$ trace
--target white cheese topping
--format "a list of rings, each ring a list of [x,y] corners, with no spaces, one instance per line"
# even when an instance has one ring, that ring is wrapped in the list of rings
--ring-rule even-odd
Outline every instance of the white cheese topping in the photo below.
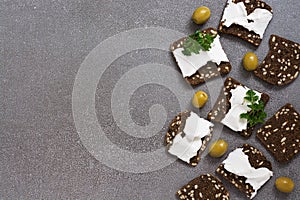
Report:
[[[253,187],[254,191],[251,196],[251,200],[257,193],[258,189],[259,189],[269,180],[272,175],[273,177],[273,172],[271,171],[267,168],[263,167],[256,169],[252,167],[249,161],[248,157],[242,150],[242,148],[238,148],[232,152],[228,155],[227,159],[223,161],[224,167],[226,170],[239,176],[244,176],[246,179],[246,183],[248,183]]]
[[[221,121],[221,123],[225,125],[234,131],[242,131],[247,129],[247,119],[241,118],[240,119],[240,114],[245,113],[246,113],[251,110],[248,106],[247,106],[250,102],[244,99],[245,96],[247,91],[251,89],[245,86],[238,86],[234,89],[231,89],[230,92],[232,96],[231,97],[229,101],[230,101],[231,107],[224,117]],[[262,93],[253,90],[258,97],[261,98]]]
[[[173,140],[172,144],[169,149],[168,152],[176,156],[180,159],[188,163],[189,163],[191,158],[197,155],[198,150],[201,148],[202,144],[202,138],[210,134],[210,127],[214,127],[212,123],[204,119],[199,117],[198,115],[193,112],[191,112],[191,114],[186,120],[185,126],[182,133],[177,134]]]
[[[193,52],[191,56],[187,56],[182,53],[183,49],[184,48],[178,48],[173,51],[173,54],[175,58],[182,73],[183,77],[191,76],[192,75],[198,70],[205,65],[210,61],[215,63],[219,65],[222,61],[226,62],[230,62],[229,61],[222,47],[219,39],[220,37],[218,34],[211,45],[211,50],[207,51],[200,50],[199,54],[194,54]]]
[[[241,25],[242,26],[250,31],[253,31],[261,36],[259,37],[263,39],[263,35],[269,23],[272,18],[272,13],[266,9],[256,8],[253,12],[248,15],[247,14],[246,8],[243,2],[235,3],[232,2],[232,0],[228,0],[228,4],[224,11],[223,16],[221,21],[224,22],[225,27],[229,27],[233,24]]]

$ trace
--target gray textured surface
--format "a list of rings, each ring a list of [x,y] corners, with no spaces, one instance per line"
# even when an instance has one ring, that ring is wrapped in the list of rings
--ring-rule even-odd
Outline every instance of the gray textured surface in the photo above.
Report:
[[[206,5],[211,8],[212,17],[204,27],[217,26],[225,1],[164,1],[146,0],[134,1],[130,0],[118,1],[53,1],[1,0],[0,5],[0,44],[1,48],[0,89],[1,102],[0,107],[0,199],[150,199],[174,199],[176,190],[200,173],[213,172],[221,160],[205,157],[197,168],[191,168],[178,161],[161,170],[142,174],[135,174],[118,171],[107,167],[95,159],[84,147],[76,131],[72,115],[72,90],[76,74],[85,57],[103,40],[120,32],[134,28],[150,26],[160,26],[189,34],[197,28],[190,20],[190,15],[197,6]],[[162,146],[162,140],[166,125],[161,132],[139,144],[135,138],[129,137],[114,127],[114,122],[108,109],[114,80],[118,80],[124,73],[135,66],[149,62],[161,63],[176,68],[174,61],[167,52],[151,49],[145,49],[131,52],[115,60],[100,80],[95,99],[99,99],[96,105],[97,116],[109,139],[122,148],[136,152],[151,151]],[[279,88],[268,85],[241,69],[240,62],[242,56],[246,51],[255,50],[246,43],[225,35],[221,40],[224,47],[233,66],[231,76],[252,87],[271,94],[271,100],[266,108],[269,116],[288,101],[300,112],[299,99],[300,78],[287,87]],[[258,194],[256,199],[297,199],[300,193],[299,158],[286,165],[281,165],[274,161],[271,155],[263,149],[254,136],[246,141],[225,128],[221,136],[228,141],[230,150],[245,142],[255,145],[272,161],[275,175]],[[290,0],[283,2],[279,0],[268,1],[274,10],[274,17],[265,34],[265,38],[256,52],[261,61],[267,53],[269,35],[275,33],[289,39],[299,42],[299,14],[300,1]],[[132,117],[137,124],[144,125],[149,121],[148,112],[150,105],[158,103],[163,104],[167,113],[168,122],[179,110],[178,102],[168,89],[154,84],[155,85],[144,85],[135,92],[130,102]],[[296,190],[290,195],[279,194],[274,187],[275,177],[286,175],[293,178],[296,184]],[[233,199],[247,199],[234,188],[226,184]],[[209,103],[201,112],[202,116],[206,115],[213,102]],[[206,90],[206,85],[196,88]]]

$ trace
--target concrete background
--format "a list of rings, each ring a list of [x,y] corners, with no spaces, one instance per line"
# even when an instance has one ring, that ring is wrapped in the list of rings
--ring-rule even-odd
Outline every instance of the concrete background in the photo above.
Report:
[[[108,37],[130,29],[154,26],[160,26],[188,34],[199,28],[216,27],[226,1],[192,1],[121,0],[97,1],[69,0],[61,1],[0,0],[0,64],[0,199],[154,199],[176,199],[174,194],[183,185],[201,173],[213,173],[222,159],[213,159],[206,156],[196,168],[192,168],[178,161],[158,171],[139,174],[123,172],[110,168],[95,159],[83,145],[75,128],[72,112],[72,93],[75,77],[80,65],[91,50]],[[154,62],[168,65],[176,69],[173,59],[168,52],[152,49],[143,49],[137,51],[133,51],[115,60],[100,80],[96,95],[96,110],[100,126],[111,125],[105,127],[106,136],[115,144],[125,149],[136,152],[152,151],[162,146],[163,137],[169,121],[180,111],[176,97],[166,88],[155,84],[141,86],[133,95],[130,104],[132,119],[141,126],[149,123],[148,109],[153,104],[160,103],[166,108],[168,118],[163,129],[153,137],[145,139],[142,143],[113,128],[114,122],[108,107],[114,82],[124,73],[135,66],[150,62]],[[299,92],[300,82],[299,78],[288,86],[279,88],[260,81],[250,73],[243,71],[240,62],[243,54],[249,51],[255,51],[261,62],[268,50],[268,39],[271,34],[277,34],[299,43],[299,13],[300,1],[294,0],[282,1],[278,0],[268,1],[274,11],[274,17],[265,33],[265,37],[259,48],[256,49],[242,41],[229,36],[222,36],[221,41],[233,67],[231,76],[254,88],[268,93],[272,96],[266,110],[269,116],[287,102],[292,103],[299,112]],[[229,141],[229,151],[246,142],[258,147],[272,163],[275,175],[259,192],[256,199],[298,199],[300,192],[299,185],[300,181],[299,172],[300,161],[298,157],[288,164],[280,165],[273,158],[260,144],[253,135],[247,141],[225,128],[220,137]],[[211,8],[211,18],[203,27],[194,25],[190,19],[191,15],[195,8],[204,4]],[[276,191],[274,183],[277,176],[289,176],[296,182],[295,191],[288,195]],[[225,182],[232,199],[246,199],[243,194]],[[200,113],[204,117],[214,102],[210,102]],[[195,89],[208,90],[203,84]]]

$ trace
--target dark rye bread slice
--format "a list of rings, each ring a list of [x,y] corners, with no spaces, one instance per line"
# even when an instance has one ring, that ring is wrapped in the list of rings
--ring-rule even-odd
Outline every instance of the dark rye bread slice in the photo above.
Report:
[[[178,199],[187,200],[208,200],[206,199],[213,200],[229,200],[230,198],[229,193],[221,181],[217,178],[210,174],[204,174],[194,179],[177,191],[176,195],[180,198]]]
[[[239,176],[226,170],[224,167],[224,164],[220,164],[216,171],[219,175],[220,175],[226,180],[232,184],[242,192],[245,193],[249,199],[254,191],[253,187],[248,183],[246,183],[246,178],[243,176]],[[248,157],[248,159],[250,163],[250,165],[256,169],[264,167],[272,171],[272,165],[260,151],[254,147],[248,144],[244,144],[242,147],[243,151]]]
[[[242,26],[241,25],[233,24],[229,27],[225,26],[223,21],[220,21],[218,31],[219,29],[219,32],[236,36],[256,46],[259,46],[262,40],[262,39],[259,34],[255,33],[254,31],[250,31]],[[262,1],[256,0],[232,0],[233,3],[236,3],[243,2],[246,8],[247,14],[248,15],[258,8],[265,9],[273,13],[272,9],[269,5]],[[227,3],[224,9],[225,10],[227,5]]]
[[[282,163],[289,161],[295,157],[299,153],[300,149],[300,116],[298,112],[294,108],[291,104],[287,104],[281,108],[265,123],[263,127],[258,130],[256,136],[270,153],[274,156],[277,161]]]
[[[185,126],[186,120],[190,115],[191,111],[185,111],[180,113],[170,122],[169,128],[165,136],[165,144],[168,146],[172,144],[172,142],[176,135],[182,132]],[[201,154],[205,151],[206,147],[212,136],[212,130],[211,128],[211,133],[202,139],[202,145],[198,152],[197,151],[197,155],[190,159],[190,163],[188,163],[192,166],[196,166],[199,162],[201,158]]]
[[[235,88],[240,85],[241,86],[245,86],[231,77],[229,77],[225,80],[223,90],[222,89],[217,100],[212,110],[208,113],[207,118],[208,120],[216,122],[221,122],[221,121],[225,116],[231,107],[230,101],[231,95],[230,90]],[[247,129],[241,132],[237,132],[242,136],[247,137],[250,137],[254,128],[255,127],[247,127]],[[261,99],[264,103],[266,105],[269,100],[269,95],[265,93],[262,93],[261,98]]]
[[[255,75],[261,79],[271,84],[280,86],[289,84],[297,78],[299,73],[300,61],[300,44],[291,41],[276,35],[271,35],[269,41],[270,50],[264,60],[254,72]]]
[[[208,64],[202,67],[200,66],[198,67],[201,67],[198,71],[191,76],[185,78],[188,83],[194,86],[205,82],[205,81],[218,77],[219,75],[223,75],[228,74],[231,70],[231,64],[228,62],[222,62],[216,67],[212,67],[212,66]],[[182,48],[183,42],[188,38],[186,37],[184,38],[182,38],[175,42],[171,45],[170,49],[172,52],[176,49],[178,48]],[[200,31],[203,33],[208,33],[214,35],[218,34],[217,33],[216,29],[212,28],[210,28]]]

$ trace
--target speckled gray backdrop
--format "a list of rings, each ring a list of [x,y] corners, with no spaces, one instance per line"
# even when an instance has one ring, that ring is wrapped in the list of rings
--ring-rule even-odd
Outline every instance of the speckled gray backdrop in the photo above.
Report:
[[[76,130],[72,114],[72,89],[78,69],[89,52],[105,39],[111,36],[133,28],[156,26],[164,27],[188,34],[199,28],[190,21],[191,14],[197,6],[205,5],[211,8],[212,16],[204,28],[210,26],[216,27],[226,0],[204,1],[194,1],[188,0],[178,1],[134,0],[94,1],[72,0],[67,1],[51,0],[34,1],[24,0],[1,0],[0,5],[0,82],[0,199],[120,199],[170,200],[174,199],[176,190],[193,178],[201,173],[213,172],[221,160],[205,157],[197,168],[191,168],[181,162],[177,161],[169,166],[158,171],[139,174],[134,174],[111,169],[95,159],[83,145]],[[144,85],[136,90],[130,101],[132,119],[139,125],[145,125],[149,123],[148,109],[154,104],[162,104],[167,112],[167,120],[163,130],[142,142],[142,146],[136,139],[117,129],[109,109],[110,101],[113,85],[128,70],[144,63],[153,62],[164,64],[176,68],[174,61],[168,52],[152,49],[145,49],[128,53],[115,60],[107,69],[99,81],[95,97],[98,120],[110,140],[121,148],[136,152],[152,151],[162,146],[163,135],[166,130],[167,123],[180,110],[175,96],[167,88],[157,85]],[[268,37],[274,33],[298,42],[300,41],[299,14],[300,1],[296,0],[268,0],[274,11],[274,17],[265,34],[265,38],[257,50],[240,40],[227,36],[222,37],[221,41],[233,66],[231,76],[250,86],[271,94],[271,100],[267,107],[269,116],[288,101],[300,112],[299,99],[300,79],[283,88],[273,87],[263,82],[241,69],[240,61],[243,54],[250,50],[256,52],[261,61],[268,51]],[[299,157],[285,165],[278,164],[253,136],[247,140],[235,135],[225,128],[221,136],[228,141],[230,150],[246,141],[261,149],[272,162],[275,175],[258,194],[256,199],[298,199],[300,194],[299,170],[300,162]],[[275,178],[282,175],[292,177],[297,185],[295,191],[289,195],[280,194],[274,187]],[[226,185],[233,199],[246,199],[243,195],[230,185]],[[214,102],[209,103],[200,113],[204,117]],[[195,89],[207,90],[207,86],[203,85]]]

